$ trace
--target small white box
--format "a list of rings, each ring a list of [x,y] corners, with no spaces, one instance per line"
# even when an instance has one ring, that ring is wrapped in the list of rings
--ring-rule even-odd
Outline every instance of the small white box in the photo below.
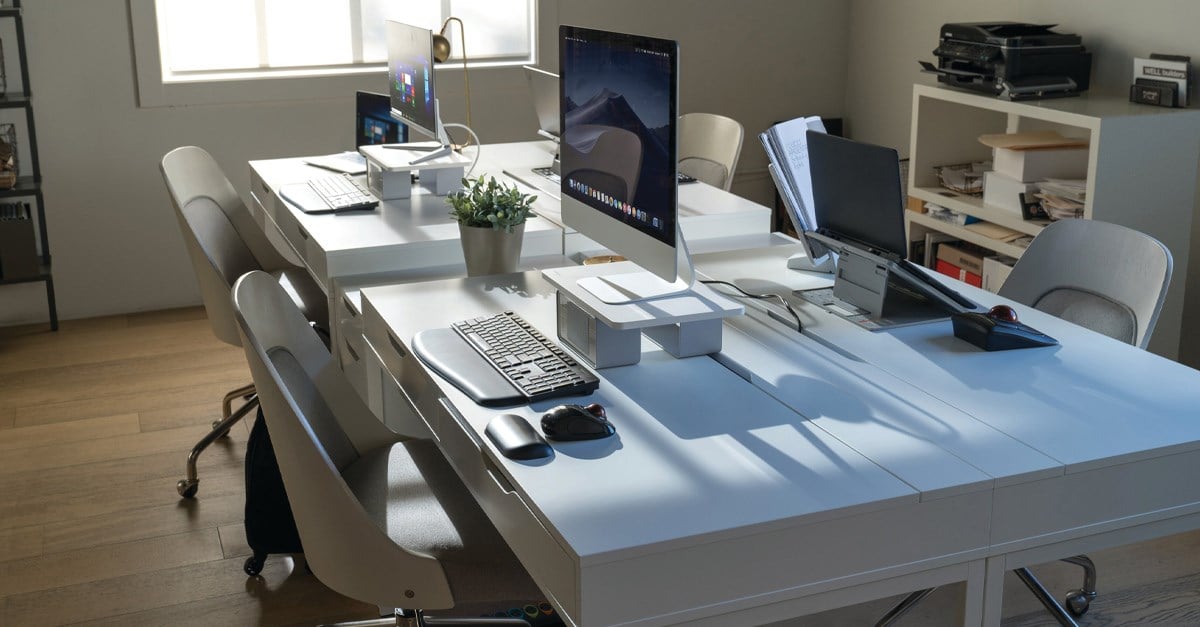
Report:
[[[982,267],[982,288],[990,292],[997,293],[1009,275],[1016,260],[1006,256],[999,255],[984,257]]]
[[[1033,200],[1032,196],[1038,189],[1038,184],[1019,181],[994,171],[984,173],[984,188],[983,201],[985,205],[1013,213],[1017,215],[1022,215],[1022,208],[1020,200],[1020,194],[1025,193],[1028,200]]]
[[[1033,182],[1049,178],[1072,179],[1085,179],[1087,174],[1089,152],[1087,147],[1017,150],[998,148],[993,149],[993,170],[1020,182]]]

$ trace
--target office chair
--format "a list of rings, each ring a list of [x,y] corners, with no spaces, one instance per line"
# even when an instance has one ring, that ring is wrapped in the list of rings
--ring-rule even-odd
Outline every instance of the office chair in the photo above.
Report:
[[[382,607],[423,609],[395,611],[396,625],[437,625],[440,620],[424,616],[424,610],[452,608],[466,616],[493,615],[498,602],[541,597],[536,587],[432,440],[406,438],[387,429],[362,401],[278,282],[263,272],[250,272],[238,280],[233,289],[233,301],[242,340],[309,567],[322,583],[343,595]],[[458,619],[455,625],[528,625],[522,619]],[[347,624],[392,624],[392,618]]]
[[[707,113],[688,113],[680,116],[678,130],[678,151],[679,171],[727,192],[731,186],[743,143],[744,131],[740,123],[728,117]]]
[[[1163,305],[1172,272],[1172,255],[1161,242],[1143,233],[1116,224],[1084,219],[1067,219],[1051,223],[1038,234],[1016,264],[998,292],[1001,296],[1143,349],[1147,346]],[[1064,600],[1066,608],[1054,598],[1028,568],[1018,568],[1013,571],[1062,626],[1078,627],[1074,618],[1086,613],[1095,597],[1096,570],[1093,563],[1085,554],[1062,559],[1084,569],[1083,588],[1070,590]],[[889,625],[934,589],[913,592],[877,623],[877,627]]]
[[[266,270],[276,277],[302,307],[306,316],[322,329],[328,324],[327,301],[324,294],[304,269],[287,261],[266,238],[231,184],[209,153],[198,147],[190,146],[174,149],[163,157],[160,167],[199,285],[208,320],[216,337],[236,347],[240,342],[230,300],[230,291],[235,280],[249,270]],[[222,400],[222,419],[213,423],[212,428],[192,449],[187,460],[186,478],[177,482],[177,490],[182,498],[193,498],[198,490],[197,459],[210,444],[228,433],[233,425],[257,406],[254,386],[250,384],[228,392]],[[239,397],[245,402],[234,412],[232,405]]]

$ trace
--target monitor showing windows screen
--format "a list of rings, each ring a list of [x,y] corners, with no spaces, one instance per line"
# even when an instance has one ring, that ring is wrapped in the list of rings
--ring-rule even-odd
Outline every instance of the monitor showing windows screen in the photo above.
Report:
[[[562,25],[560,29],[560,100],[562,217],[566,224],[670,283],[677,279],[676,226],[677,219],[676,136],[678,73],[678,45],[673,41]]]
[[[407,142],[407,129],[405,125],[395,120],[390,113],[390,100],[388,95],[358,90],[356,94],[355,146],[403,143]]]
[[[433,137],[439,137],[439,128],[435,95],[431,31],[398,22],[386,21],[386,32],[388,51],[388,73],[390,112],[393,117]]]

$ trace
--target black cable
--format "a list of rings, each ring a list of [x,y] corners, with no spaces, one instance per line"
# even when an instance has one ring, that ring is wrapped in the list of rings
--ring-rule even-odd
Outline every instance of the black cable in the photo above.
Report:
[[[798,332],[803,332],[803,326],[800,317],[787,300],[778,294],[753,294],[746,291],[734,284],[730,282],[718,280],[701,280],[700,282],[707,285],[717,285],[729,287],[735,290],[745,297],[754,299],[763,300],[774,298],[778,300],[782,304],[795,320],[796,326]]]

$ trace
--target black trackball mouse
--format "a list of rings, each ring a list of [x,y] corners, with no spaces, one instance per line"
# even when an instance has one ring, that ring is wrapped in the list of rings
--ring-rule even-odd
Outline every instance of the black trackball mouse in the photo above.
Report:
[[[598,404],[592,404],[586,407],[574,404],[558,405],[542,415],[541,424],[543,433],[551,440],[563,441],[596,439],[610,436],[615,433],[615,427],[607,420],[603,407]]]

